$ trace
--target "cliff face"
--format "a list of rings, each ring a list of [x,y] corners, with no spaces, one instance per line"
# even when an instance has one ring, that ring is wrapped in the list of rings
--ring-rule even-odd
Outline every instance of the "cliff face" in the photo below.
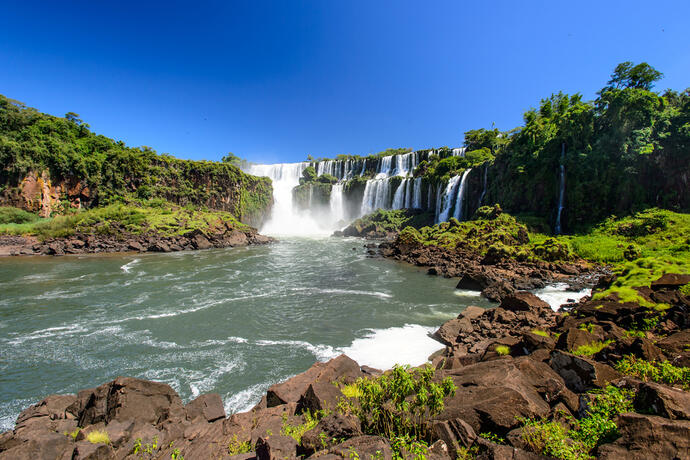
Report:
[[[234,165],[218,162],[181,160],[165,154],[160,155],[148,147],[128,147],[124,143],[91,132],[88,125],[74,117],[62,118],[42,113],[0,95],[0,205],[9,205],[39,213],[44,217],[63,212],[70,208],[89,208],[128,198],[143,199],[161,198],[175,203],[231,212],[244,223],[258,227],[269,212],[273,202],[271,180],[246,174]]]

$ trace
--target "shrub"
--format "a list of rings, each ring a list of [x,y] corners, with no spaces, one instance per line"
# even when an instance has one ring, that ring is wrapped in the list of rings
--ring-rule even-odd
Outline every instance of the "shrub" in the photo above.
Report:
[[[308,410],[303,413],[305,421],[304,423],[297,425],[293,425],[289,424],[287,414],[283,414],[283,421],[281,429],[281,435],[292,437],[299,444],[303,435],[308,431],[314,428],[322,417],[327,414],[324,412],[318,412],[314,415]]]
[[[230,440],[228,447],[228,454],[231,456],[248,453],[252,451],[253,447],[249,441],[240,442],[237,437],[237,435],[233,435],[233,436]]]
[[[40,219],[37,215],[28,212],[21,209],[16,208],[12,207],[0,207],[0,225],[9,224],[23,224],[36,221]]]
[[[374,379],[365,379],[361,378],[356,381],[360,394],[355,402],[346,403],[348,408],[360,419],[365,433],[387,437],[392,440],[400,438],[406,442],[410,440],[427,442],[431,440],[429,421],[431,417],[440,413],[444,407],[444,398],[454,395],[456,388],[450,378],[446,378],[439,383],[433,382],[435,370],[429,365],[421,369],[409,370],[408,366],[396,366],[390,372]]]

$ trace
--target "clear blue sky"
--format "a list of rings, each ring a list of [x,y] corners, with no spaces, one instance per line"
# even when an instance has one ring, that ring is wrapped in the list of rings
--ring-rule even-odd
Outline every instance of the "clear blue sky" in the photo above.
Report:
[[[146,145],[181,158],[218,160],[228,150],[255,162],[300,161],[308,155],[331,156],[340,153],[364,154],[392,147],[459,146],[464,131],[481,127],[507,129],[520,125],[524,111],[555,91],[580,92],[589,100],[605,84],[614,66],[621,61],[648,62],[666,75],[657,89],[690,87],[690,2],[680,1],[424,1],[200,1],[192,2],[10,1],[0,4],[0,93],[54,115],[75,111],[97,132],[134,146]]]

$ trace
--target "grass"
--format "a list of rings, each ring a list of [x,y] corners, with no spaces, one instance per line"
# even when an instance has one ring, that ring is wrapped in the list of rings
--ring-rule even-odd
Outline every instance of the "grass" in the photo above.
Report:
[[[38,215],[13,207],[6,207],[0,206],[0,225],[11,224],[15,224],[19,225],[34,222],[40,219]]]
[[[65,432],[63,433],[67,436],[69,436],[74,440],[76,440],[76,438],[81,430],[81,428],[77,427],[76,429],[71,432]]]
[[[538,329],[532,329],[531,332],[533,334],[544,337],[550,337],[550,333],[547,331],[542,330]]]
[[[181,235],[195,230],[208,231],[216,227],[220,228],[228,225],[241,231],[249,228],[229,213],[220,211],[211,211],[178,206],[162,200],[149,200],[147,201],[132,201],[126,204],[117,203],[102,207],[47,219],[40,219],[27,223],[12,223],[0,225],[0,234],[27,235],[35,235],[42,239],[71,236],[76,233],[99,234],[118,234],[121,228],[135,234],[153,232],[167,236]]]
[[[594,355],[613,342],[613,340],[607,340],[603,342],[599,341],[595,341],[585,345],[581,345],[575,349],[571,351],[574,355],[583,356],[589,356]]]
[[[627,355],[617,363],[615,367],[617,371],[623,374],[634,376],[645,381],[652,381],[672,385],[677,385],[682,387],[687,390],[690,390],[690,368],[674,366],[667,361],[652,362],[637,358],[632,355]]]
[[[354,383],[351,384],[343,385],[340,389],[344,396],[348,398],[357,398],[361,396],[362,392],[360,391],[358,386]]]
[[[89,432],[86,436],[87,441],[93,444],[110,444],[109,434],[104,430],[95,430]]]
[[[510,347],[509,347],[505,345],[497,345],[494,349],[495,352],[502,356],[509,355],[511,351]]]

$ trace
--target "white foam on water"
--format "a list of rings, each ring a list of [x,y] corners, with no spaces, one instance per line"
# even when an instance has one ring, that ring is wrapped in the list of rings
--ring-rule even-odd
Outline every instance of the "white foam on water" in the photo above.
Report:
[[[140,261],[140,259],[133,259],[133,260],[121,266],[120,269],[126,273],[130,273],[131,269],[134,265]]]
[[[202,372],[203,377],[190,379],[189,385],[193,399],[202,393],[206,393],[214,390],[217,386],[219,379],[225,374],[230,372],[234,369],[239,368],[241,369],[244,365],[244,362],[239,359],[234,359],[223,362],[209,370]]]
[[[345,289],[333,289],[311,288],[292,288],[291,291],[306,291],[315,293],[334,294],[359,295],[373,296],[380,298],[392,298],[393,296],[387,293],[378,291],[349,290]]]
[[[578,301],[583,297],[591,294],[591,289],[585,289],[576,292],[572,291],[567,291],[568,284],[564,283],[557,283],[555,284],[546,286],[546,287],[532,291],[536,296],[549,304],[554,311],[557,311],[562,304],[566,304],[570,300]]]
[[[415,324],[408,324],[404,326],[385,329],[371,329],[364,337],[355,339],[350,346],[339,350],[361,364],[384,370],[391,368],[396,364],[408,364],[412,366],[417,366],[426,363],[430,355],[443,347],[439,342],[429,336],[435,331],[436,327],[427,327]]]
[[[75,323],[74,325],[54,327],[35,331],[24,335],[22,335],[7,341],[8,344],[14,345],[18,345],[31,340],[36,340],[53,337],[63,337],[85,332],[88,330],[81,325]]]
[[[480,297],[481,293],[481,291],[472,290],[466,289],[455,289],[454,292],[455,295],[461,297]]]
[[[310,352],[320,361],[327,361],[339,355],[339,354],[333,347],[326,345],[314,345],[305,341],[283,340],[259,340],[254,343],[261,346],[270,346],[279,345],[288,346],[306,349]]]
[[[278,382],[271,381],[269,382],[254,385],[246,389],[234,394],[227,394],[224,399],[225,401],[224,407],[227,416],[248,411],[257,404],[270,386]]]

